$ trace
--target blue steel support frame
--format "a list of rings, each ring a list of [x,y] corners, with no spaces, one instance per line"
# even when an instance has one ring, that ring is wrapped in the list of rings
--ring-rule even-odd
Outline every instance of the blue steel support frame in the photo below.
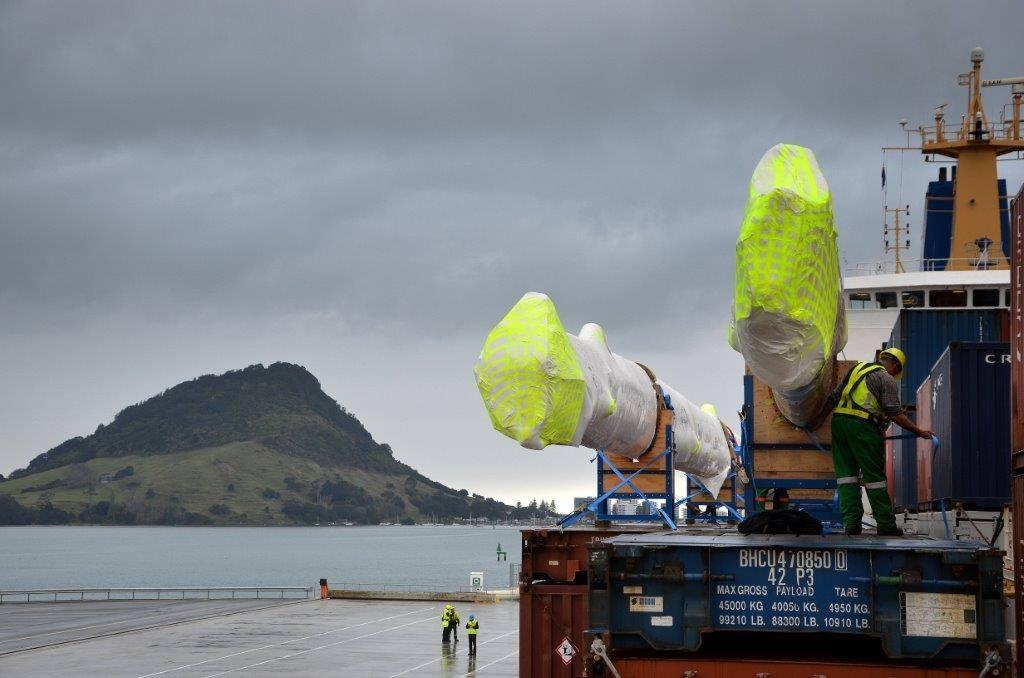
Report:
[[[683,506],[684,520],[715,523],[719,523],[719,517],[715,512],[709,515],[701,512],[691,515],[690,506],[725,508],[728,514],[727,520],[743,521],[743,516],[739,511],[736,501],[737,496],[735,480],[737,472],[733,469],[726,478],[724,483],[729,483],[729,500],[720,499],[709,501],[702,500],[698,501],[691,501],[695,497],[703,494],[712,495],[704,483],[697,477],[688,473],[686,475],[688,482],[694,483],[697,487],[696,491],[691,492],[685,497],[676,502],[675,507]],[[720,495],[725,488],[723,482],[723,490],[720,490]]]
[[[838,505],[837,486],[835,478],[828,479],[790,478],[759,478],[754,473],[754,457],[759,449],[802,449],[817,450],[825,454],[830,454],[830,446],[827,448],[816,440],[811,432],[804,430],[810,442],[806,444],[763,444],[754,443],[753,406],[753,375],[745,375],[743,379],[744,387],[744,404],[741,416],[741,458],[750,480],[744,489],[744,504],[749,515],[755,510],[757,495],[760,490],[775,488],[794,489],[815,489],[832,490],[833,496],[831,500],[819,499],[800,499],[790,498],[790,507],[802,509],[820,520],[825,530],[842,529],[842,522]]]
[[[668,424],[665,431],[666,448],[645,463],[641,468],[634,471],[627,476],[620,471],[602,450],[596,450],[597,468],[597,498],[585,507],[579,509],[559,520],[557,524],[560,528],[568,528],[583,518],[587,512],[593,513],[596,520],[604,521],[657,522],[663,523],[673,530],[678,529],[673,515],[669,515],[669,510],[674,513],[675,505],[673,456],[674,442],[672,427]],[[609,514],[608,509],[608,502],[610,498],[623,499],[637,498],[649,502],[653,499],[664,500],[664,504],[655,514],[631,515]],[[664,474],[666,492],[643,492],[632,481],[642,473],[653,473]],[[619,480],[611,489],[604,487],[605,470],[610,470]],[[664,458],[664,471],[648,471],[649,467]],[[672,409],[670,400],[666,395],[665,404],[666,409]],[[634,491],[625,493],[619,491],[627,486]]]

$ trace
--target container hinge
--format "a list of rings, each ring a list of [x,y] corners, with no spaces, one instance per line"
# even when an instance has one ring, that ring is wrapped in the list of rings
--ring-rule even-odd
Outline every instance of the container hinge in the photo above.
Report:
[[[591,647],[591,652],[601,658],[612,674],[616,678],[621,678],[621,676],[616,669],[607,654],[605,646],[601,638],[598,637],[593,640]]]

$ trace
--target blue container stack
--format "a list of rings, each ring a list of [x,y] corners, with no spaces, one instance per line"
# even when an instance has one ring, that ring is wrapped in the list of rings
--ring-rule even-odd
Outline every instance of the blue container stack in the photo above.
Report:
[[[1009,317],[1007,309],[959,309],[955,310],[935,309],[903,309],[894,326],[887,346],[899,348],[907,354],[908,366],[900,385],[903,405],[915,405],[918,388],[930,372],[937,359],[952,342],[988,342],[1009,341]]]
[[[958,343],[952,343],[936,363],[931,373],[930,392],[919,394],[918,411],[929,409],[932,429],[940,439],[939,448],[934,453],[928,440],[917,445],[918,462],[925,468],[931,467],[931,487],[921,487],[930,496],[918,496],[919,503],[949,500],[962,503],[971,508],[997,510],[1010,502],[1010,356],[1008,343],[998,342]]]

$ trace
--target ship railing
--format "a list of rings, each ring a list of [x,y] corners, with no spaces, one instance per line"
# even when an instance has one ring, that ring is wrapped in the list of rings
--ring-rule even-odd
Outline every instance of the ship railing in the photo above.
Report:
[[[943,124],[941,142],[939,138],[937,125],[930,125],[922,126],[915,130],[923,145],[948,142],[960,142],[973,139],[973,129],[967,129],[961,124]],[[984,138],[988,140],[1003,141],[1020,141],[1014,137],[1012,120],[1002,120],[1000,121],[990,121],[989,126]]]
[[[37,589],[9,590],[0,590],[0,603],[112,601],[149,600],[191,600],[262,599],[298,599],[314,597],[314,587],[278,586],[260,586],[258,587],[156,587]]]
[[[954,270],[993,270],[1002,269],[1008,267],[1004,256],[991,255],[987,260],[976,256],[972,257],[950,258],[941,259],[933,258],[902,259],[902,272],[924,272]],[[847,266],[844,271],[844,277],[855,277],[897,273],[895,262],[863,262]]]

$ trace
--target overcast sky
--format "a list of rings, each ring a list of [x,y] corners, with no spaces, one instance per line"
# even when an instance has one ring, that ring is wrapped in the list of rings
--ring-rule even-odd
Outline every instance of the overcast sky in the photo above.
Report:
[[[649,367],[695,402],[714,401],[728,419],[740,404],[742,360],[724,343],[732,292],[732,254],[751,171],[764,150],[781,141],[813,148],[833,190],[842,257],[851,264],[881,258],[881,145],[900,143],[899,118],[927,124],[933,106],[946,102],[957,119],[965,98],[954,77],[969,68],[969,49],[984,46],[986,77],[1024,75],[1021,1],[968,3],[814,2],[345,3],[175,2],[0,2],[0,472],[7,473],[69,437],[90,433],[124,407],[198,375],[282,360],[302,364],[395,455],[440,482],[508,500],[556,497],[564,510],[572,496],[593,492],[592,453],[568,447],[529,452],[491,430],[471,369],[487,332],[525,291],[548,292],[572,332],[589,320],[605,326],[612,349]],[[911,153],[903,161],[902,202],[910,204],[916,246],[925,184],[936,170]],[[890,204],[899,204],[899,161],[889,160]],[[1000,167],[1015,192],[1024,172],[1012,162]],[[988,92],[990,117],[1009,96],[1004,90]]]

